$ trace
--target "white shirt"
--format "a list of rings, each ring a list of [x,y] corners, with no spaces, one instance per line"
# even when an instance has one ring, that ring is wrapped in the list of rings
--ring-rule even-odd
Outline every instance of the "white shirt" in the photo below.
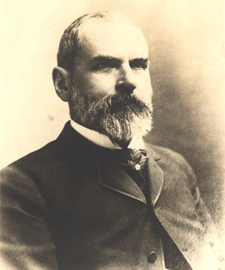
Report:
[[[81,125],[80,125],[72,120],[70,120],[70,123],[72,127],[73,128],[81,135],[85,138],[93,143],[102,147],[114,150],[118,149],[122,149],[116,142],[109,139],[109,137],[96,131],[89,129]],[[128,148],[145,149],[145,145],[142,137],[136,136],[134,136],[128,146]]]

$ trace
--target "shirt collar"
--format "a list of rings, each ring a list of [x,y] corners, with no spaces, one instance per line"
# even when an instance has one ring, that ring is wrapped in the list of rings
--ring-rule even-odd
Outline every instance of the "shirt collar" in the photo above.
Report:
[[[105,135],[93,130],[87,128],[77,123],[72,120],[70,120],[70,123],[72,127],[73,128],[81,135],[85,138],[93,143],[102,147],[114,150],[118,149],[122,149],[115,141],[111,141],[108,136]],[[145,145],[143,140],[142,137],[134,136],[128,146],[128,148],[145,149]]]

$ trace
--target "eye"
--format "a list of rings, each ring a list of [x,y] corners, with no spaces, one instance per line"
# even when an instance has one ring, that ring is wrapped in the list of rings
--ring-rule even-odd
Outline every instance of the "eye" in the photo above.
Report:
[[[96,65],[96,68],[102,69],[103,68],[108,68],[112,67],[112,64],[107,62],[102,62],[104,63],[98,63],[100,64]]]
[[[148,64],[146,60],[134,60],[130,62],[130,67],[133,69],[140,69],[145,70],[148,66]]]
[[[119,68],[117,67],[119,66],[117,62],[109,60],[105,60],[107,61],[102,61],[97,63],[94,67],[93,70],[97,70],[98,71],[111,69],[115,68]]]

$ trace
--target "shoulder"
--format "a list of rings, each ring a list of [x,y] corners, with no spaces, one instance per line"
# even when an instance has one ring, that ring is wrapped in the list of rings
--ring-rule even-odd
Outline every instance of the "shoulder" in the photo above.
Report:
[[[23,198],[28,196],[30,201],[30,194],[37,194],[34,196],[40,196],[39,192],[40,190],[43,179],[51,179],[49,169],[50,167],[54,167],[50,164],[56,164],[56,157],[54,154],[54,147],[55,143],[53,142],[40,149],[29,154],[10,164],[6,167],[2,169],[0,173],[2,190],[4,190],[4,194],[9,194],[10,198],[12,194],[17,194],[21,193]]]
[[[23,168],[32,166],[34,168],[38,166],[38,164],[45,164],[51,162],[55,159],[57,151],[57,145],[54,141],[49,143],[43,147],[37,150],[32,152],[21,158],[15,161],[10,164],[5,168],[4,167],[2,171],[3,171],[7,168]]]
[[[29,170],[36,171],[41,171],[46,167],[50,167],[53,165],[57,165],[57,164],[62,156],[62,152],[64,151],[64,141],[67,141],[61,139],[63,131],[65,130],[65,126],[63,130],[57,139],[51,142],[50,142],[41,148],[28,154],[25,156],[15,161],[10,164],[5,168],[3,168],[1,172],[1,177],[5,172],[9,172],[13,170],[16,171],[20,170],[21,171],[25,171],[29,172]],[[65,125],[68,126],[68,124]]]
[[[160,146],[147,143],[148,147],[150,147],[156,155],[158,155],[160,159],[166,159],[168,158],[174,160],[178,160],[183,159],[182,155],[168,148],[162,147]]]
[[[146,144],[147,148],[149,152],[149,154],[153,156],[153,158],[161,164],[170,165],[176,165],[180,166],[184,165],[188,165],[188,164],[184,157],[180,154],[170,149],[163,147],[147,143]]]

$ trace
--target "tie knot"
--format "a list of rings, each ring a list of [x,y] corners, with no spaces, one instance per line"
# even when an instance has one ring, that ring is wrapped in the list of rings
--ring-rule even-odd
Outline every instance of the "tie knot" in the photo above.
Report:
[[[115,158],[117,163],[134,181],[144,193],[146,195],[147,190],[145,190],[146,186],[146,182],[147,176],[145,168],[145,166],[148,160],[147,153],[145,150],[133,149],[124,149],[120,150],[115,150]]]
[[[133,161],[137,163],[139,162],[142,157],[142,155],[147,158],[147,152],[144,150],[137,149],[131,148],[133,149],[128,149],[130,153],[131,159]]]
[[[117,153],[116,158],[120,165],[125,166],[133,170],[139,170],[145,166],[148,160],[147,153],[145,150],[141,149],[123,149],[121,150],[117,150]]]

